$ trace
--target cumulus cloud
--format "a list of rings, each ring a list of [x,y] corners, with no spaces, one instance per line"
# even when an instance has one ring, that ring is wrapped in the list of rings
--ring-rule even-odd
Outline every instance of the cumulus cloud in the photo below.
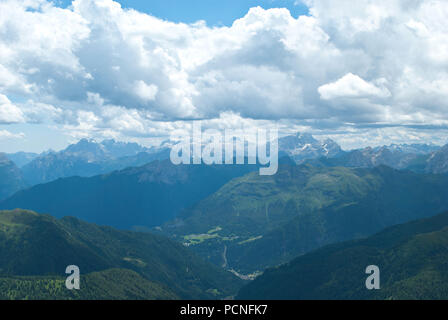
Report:
[[[158,87],[157,86],[152,84],[150,85],[146,84],[144,81],[140,80],[135,83],[135,94],[145,102],[147,102],[155,100],[156,95],[158,91]]]
[[[330,100],[338,98],[365,98],[376,97],[383,98],[388,97],[392,94],[385,88],[378,87],[371,83],[367,82],[358,76],[348,72],[348,74],[336,81],[332,83],[326,84],[318,88],[321,98],[325,100]],[[381,79],[377,82],[382,82],[386,79]]]
[[[24,122],[24,117],[22,112],[16,105],[12,104],[8,97],[2,94],[0,94],[0,124],[7,124]]]
[[[5,0],[0,2],[0,92],[3,97],[19,96],[30,103],[3,102],[0,111],[0,123],[53,121],[79,136],[92,134],[141,136],[169,130],[190,119],[205,119],[211,123],[226,122],[231,115],[244,119],[264,121],[274,120],[313,130],[345,130],[347,125],[360,128],[364,126],[448,126],[448,2],[441,0],[304,0],[311,14],[293,18],[287,9],[263,9],[256,6],[229,27],[209,27],[203,22],[191,24],[174,23],[133,10],[125,9],[112,0],[75,0],[69,8],[63,9],[46,0]]]

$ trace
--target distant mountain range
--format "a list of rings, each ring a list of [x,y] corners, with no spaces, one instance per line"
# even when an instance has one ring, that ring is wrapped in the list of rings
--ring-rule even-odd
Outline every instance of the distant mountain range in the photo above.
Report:
[[[308,163],[324,166],[339,166],[348,167],[371,168],[382,165],[386,165],[396,169],[408,169],[420,172],[433,173],[444,173],[448,172],[448,155],[446,157],[448,145],[442,148],[436,145],[420,144],[392,144],[388,146],[370,147],[348,151],[343,151],[341,147],[334,141],[330,139],[320,141],[315,139],[311,134],[299,133],[295,135],[286,136],[279,139],[279,147],[280,157],[287,156],[294,160],[297,164]]]
[[[429,154],[433,152],[437,151],[441,148],[438,146],[430,144],[392,144],[388,146],[385,146],[372,148],[376,151],[380,151],[385,148],[392,152],[399,152],[405,154],[411,154],[422,155]]]
[[[339,155],[331,158],[327,157],[313,158],[306,161],[306,162],[316,166],[335,166],[359,168],[373,168],[377,166],[384,165],[397,169],[408,170],[421,173],[430,173],[443,174],[448,173],[448,145],[441,147],[430,145],[423,145],[392,145],[373,148],[369,147],[340,153]]]
[[[384,300],[401,299],[448,299],[448,275],[447,271],[448,251],[448,213],[429,218],[395,226],[363,240],[351,241],[328,246],[299,257],[288,263],[276,268],[269,269],[261,276],[240,290],[237,299],[272,299],[277,300],[332,299],[336,300],[347,299],[380,299]],[[377,265],[380,270],[380,290],[367,290],[365,284],[367,276],[365,270],[368,265]],[[426,216],[429,212],[420,214]]]
[[[435,145],[423,144],[392,144],[388,146],[370,147],[348,151],[343,151],[341,147],[334,141],[330,139],[319,141],[309,134],[302,133],[279,138],[279,153],[280,157],[287,156],[295,161],[297,164],[308,163],[318,166],[337,166],[357,168],[373,168],[377,166],[384,165],[397,169],[406,169],[423,173],[448,173],[448,145],[441,147]]]
[[[448,173],[448,144],[447,144],[439,150],[430,154],[427,158],[426,161],[426,165],[424,171],[438,174],[443,173]]]
[[[384,145],[383,147],[375,148],[368,147],[363,149],[355,150],[349,152],[345,152],[338,157],[332,158],[315,158],[307,162],[314,165],[335,166],[366,168],[372,168],[381,165],[386,165],[393,168],[400,169],[406,169],[420,157],[425,157],[425,155],[404,152],[398,149],[390,148]]]
[[[62,178],[75,176],[89,177],[131,167],[137,167],[156,160],[164,160],[170,157],[171,143],[166,141],[157,147],[147,148],[135,143],[118,142],[114,140],[106,140],[99,142],[87,139],[81,139],[78,143],[70,145],[65,149],[59,152],[49,151],[40,154],[21,152],[6,155],[8,159],[12,161],[21,169],[23,179],[28,186],[49,182]],[[286,136],[279,139],[279,157],[288,156],[298,164],[309,162],[315,165],[324,166],[364,167],[372,168],[379,165],[386,165],[398,169],[408,169],[419,172],[448,173],[448,162],[445,149],[433,145],[417,144],[410,145],[404,144],[362,149],[346,152],[334,141],[330,139],[319,141],[309,134],[305,133],[299,133],[295,135]]]
[[[0,298],[57,299],[186,299],[217,299],[233,296],[241,285],[241,281],[231,274],[206,262],[179,244],[164,237],[147,233],[140,233],[125,231],[119,231],[109,227],[101,227],[68,217],[58,220],[50,216],[22,210],[0,211],[0,291]],[[68,265],[76,265],[80,268],[82,289],[77,292],[70,292],[64,286],[65,270]]]
[[[366,236],[392,225],[423,217],[428,214],[448,210],[448,176],[419,174],[408,171],[400,171],[383,166],[372,169],[352,169],[339,167],[319,168],[291,163],[282,163],[276,176],[263,176],[253,173],[234,179],[186,212],[179,218],[165,225],[162,230],[191,248],[214,263],[244,274],[251,274],[288,261],[296,256],[330,243]]]
[[[117,142],[113,140],[105,140],[99,143],[92,140],[82,139],[77,143],[69,146],[65,149],[59,152],[49,152],[36,157],[31,161],[22,167],[23,176],[29,185],[34,185],[51,181],[61,178],[75,176],[87,177],[123,169],[127,167],[140,166],[155,160],[165,159],[169,157],[169,152],[166,150],[160,150],[156,148],[149,149],[134,143]]]
[[[25,187],[26,185],[23,178],[22,174],[20,170],[13,162],[9,160],[5,154],[0,153],[0,200],[4,199]]]
[[[328,158],[336,157],[342,154],[343,152],[340,146],[334,141],[330,139],[327,139],[323,141],[316,140],[311,134],[299,133],[296,135],[291,135],[280,138],[278,142],[279,148],[279,156],[281,157],[286,155],[292,159],[297,163],[301,163],[308,159],[314,159],[323,157]]]
[[[176,167],[169,162],[170,146],[167,141],[158,147],[148,148],[136,144],[106,140],[98,143],[92,140],[84,139],[59,152],[47,152],[38,156],[31,154],[20,153],[0,158],[0,201],[9,197],[19,190],[32,186],[37,186],[23,191],[0,203],[0,208],[11,209],[21,207],[54,214],[59,217],[67,213],[79,216],[87,221],[110,225],[121,228],[131,228],[137,226],[150,227],[161,224],[175,217],[180,212],[212,193],[231,179],[256,169],[252,166],[224,166],[220,169],[200,168]],[[429,145],[393,145],[385,147],[369,148],[347,152],[343,151],[337,143],[329,139],[322,141],[316,140],[311,134],[299,134],[279,138],[279,156],[287,156],[296,163],[308,163],[318,167],[334,167],[373,168],[380,165],[385,165],[399,169],[407,169],[424,173],[444,173],[448,171],[448,146],[441,148]],[[166,176],[160,175],[162,181],[152,180],[150,184],[143,176],[152,175],[154,171],[166,171]],[[14,158],[21,164],[26,159],[35,158],[20,169],[5,157]],[[176,176],[186,175],[185,180],[172,183],[167,180],[168,175],[176,181]],[[203,176],[214,170],[218,170],[216,176]],[[136,211],[131,215],[125,213],[127,207]],[[149,164],[158,160],[162,161],[151,165]]]
[[[259,176],[258,165],[173,165],[169,159],[170,145],[167,141],[159,147],[146,148],[134,143],[126,143],[107,140],[100,142],[84,139],[59,152],[47,152],[39,155],[23,153],[0,155],[0,210],[13,210],[0,212],[0,258],[0,288],[0,299],[51,298],[52,294],[62,299],[197,299],[226,298],[234,295],[244,280],[255,278],[267,268],[278,266],[329,244],[366,237],[394,225],[448,211],[448,146],[440,147],[429,145],[394,145],[345,151],[331,139],[320,141],[308,134],[300,134],[279,138],[280,165],[276,176]],[[418,269],[423,272],[414,279],[411,272],[385,283],[392,288],[383,295],[364,296],[355,289],[339,293],[332,283],[306,282],[313,297],[369,298],[394,298],[431,296],[422,284],[422,293],[418,291],[422,281],[437,281],[437,287],[444,278],[428,269]],[[83,272],[88,290],[77,293],[64,290],[63,264],[79,264]],[[415,242],[425,256],[432,247],[439,251],[438,238],[429,237],[428,244]],[[379,241],[374,255],[394,254]],[[285,290],[285,298],[301,296],[303,291]],[[391,245],[406,251],[410,246],[399,247],[404,243],[387,238]],[[241,291],[240,297],[249,297],[256,292],[249,287]],[[316,276],[309,280],[324,279],[317,272],[332,272],[316,267]],[[22,208],[53,215],[42,215],[15,208]],[[407,261],[413,262],[418,253],[417,249]],[[111,229],[138,230],[146,234]],[[269,282],[257,282],[269,289]],[[241,279],[222,270],[229,270]],[[112,286],[110,279],[118,279]],[[99,227],[90,223],[110,226]]]
[[[24,166],[29,163],[40,155],[36,153],[24,152],[16,152],[18,153],[13,153],[5,154],[7,158],[13,162],[20,168]],[[44,156],[45,153],[40,154]]]
[[[219,189],[223,185],[232,179],[257,169],[255,165],[210,166],[204,165],[174,165],[168,160],[155,161],[141,167],[126,169],[92,177],[78,177],[62,178],[45,184],[41,184],[19,192],[8,199],[0,203],[0,209],[7,209],[23,208],[51,214],[56,217],[62,217],[68,215],[75,216],[86,221],[116,227],[122,229],[129,229],[139,227],[148,228],[160,225],[176,217],[180,212]]]

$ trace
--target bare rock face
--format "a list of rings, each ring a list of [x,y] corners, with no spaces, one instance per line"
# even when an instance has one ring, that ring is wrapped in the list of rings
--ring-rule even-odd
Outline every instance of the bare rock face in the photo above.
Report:
[[[283,154],[288,156],[298,163],[301,163],[308,159],[316,159],[322,157],[330,158],[337,156],[342,153],[342,149],[335,141],[328,139],[321,141],[314,138],[311,134],[303,133],[297,133],[299,134],[284,137],[279,139],[279,151]]]

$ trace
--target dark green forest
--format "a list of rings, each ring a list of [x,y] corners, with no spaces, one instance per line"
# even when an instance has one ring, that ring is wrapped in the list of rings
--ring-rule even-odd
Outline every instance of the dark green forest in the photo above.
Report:
[[[152,234],[117,230],[110,227],[102,227],[69,217],[58,220],[50,216],[24,210],[13,211],[0,211],[0,270],[1,286],[10,289],[3,291],[4,297],[43,298],[90,298],[97,297],[124,299],[161,299],[170,298],[193,299],[216,299],[230,297],[235,294],[243,282],[230,273],[205,261],[180,244],[162,236]],[[71,294],[65,292],[61,281],[65,276],[65,268],[69,265],[77,265],[81,271],[81,276],[85,281],[85,289]],[[27,290],[31,287],[35,287],[32,294]]]

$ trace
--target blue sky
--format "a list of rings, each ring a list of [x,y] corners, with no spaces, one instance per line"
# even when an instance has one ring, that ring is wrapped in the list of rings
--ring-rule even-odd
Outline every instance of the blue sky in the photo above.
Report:
[[[192,23],[201,20],[206,20],[208,25],[213,26],[225,25],[230,26],[234,20],[243,17],[248,11],[252,7],[260,6],[266,9],[273,8],[288,8],[294,17],[308,13],[308,9],[304,4],[296,0],[228,0],[224,1],[220,0],[118,0],[123,8],[132,8],[170,21],[179,22]],[[71,0],[59,0],[60,6],[65,7],[71,4]]]

